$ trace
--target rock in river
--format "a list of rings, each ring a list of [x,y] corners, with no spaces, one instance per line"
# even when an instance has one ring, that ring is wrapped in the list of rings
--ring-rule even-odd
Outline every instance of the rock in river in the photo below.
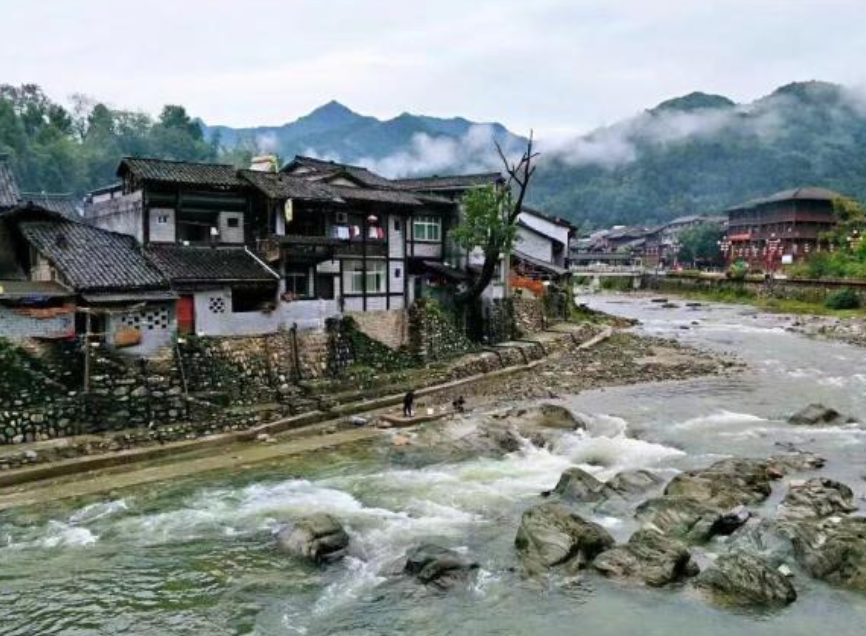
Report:
[[[748,459],[727,459],[716,463],[707,468],[685,472],[678,475],[670,482],[664,491],[666,495],[689,497],[712,507],[728,509],[738,506],[760,503],[772,493],[771,476],[768,472],[768,464],[764,461]]]
[[[643,522],[644,528],[656,531],[666,536],[681,539],[690,543],[701,543],[719,535],[729,535],[748,520],[749,513],[740,507],[728,512],[722,512],[718,509],[707,505],[692,498],[676,496],[664,496],[645,501],[637,508],[636,517]]]
[[[454,551],[432,544],[425,544],[415,548],[408,553],[404,572],[414,576],[423,583],[432,585],[440,589],[448,589],[458,584],[466,582],[479,567],[478,563]]]
[[[679,541],[668,538],[653,530],[644,529],[635,532],[626,544],[612,548],[598,556],[593,563],[595,569],[608,577],[639,581],[651,587],[657,587],[676,582],[697,574],[699,570],[686,546]]]
[[[277,536],[278,545],[285,551],[300,557],[308,559],[316,563],[329,563],[340,559],[346,554],[349,543],[349,537],[338,520],[328,514],[320,513],[302,519],[279,532]]]
[[[799,483],[792,483],[788,492],[780,505],[778,515],[780,519],[819,519],[842,513],[854,512],[856,508],[853,491],[845,484],[826,478],[818,477]]]
[[[644,494],[653,489],[659,487],[664,484],[664,479],[647,470],[639,469],[623,471],[617,474],[604,484],[603,493],[608,498],[615,496],[626,498]]]
[[[794,522],[795,526],[792,541],[796,559],[813,577],[824,580],[832,584],[860,591],[866,591],[866,518],[860,517],[829,518],[822,522]]]
[[[584,502],[590,502],[599,500],[604,484],[586,471],[576,467],[572,467],[563,472],[557,484],[551,493],[568,500]]]
[[[719,604],[733,606],[747,606],[788,605],[796,600],[797,593],[787,576],[760,557],[742,552],[732,552],[719,557],[713,566],[703,571],[695,580],[694,584],[697,589]]]
[[[791,416],[788,420],[790,424],[805,426],[836,425],[853,422],[834,409],[820,404],[812,403]]]
[[[555,503],[545,503],[532,508],[524,512],[515,541],[515,545],[529,573],[536,573],[551,567],[564,565],[572,569],[579,569],[587,566],[597,555],[613,546],[615,542],[608,532],[596,523],[586,521],[563,506]]]

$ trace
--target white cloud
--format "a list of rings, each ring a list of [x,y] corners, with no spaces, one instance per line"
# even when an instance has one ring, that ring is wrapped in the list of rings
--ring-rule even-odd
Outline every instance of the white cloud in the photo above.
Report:
[[[432,4],[394,0],[150,0],[133,16],[112,0],[3,0],[4,37],[0,39],[0,82],[37,82],[58,98],[80,91],[121,106],[157,112],[165,102],[183,103],[209,123],[242,126],[284,123],[335,97],[362,112],[387,118],[405,110],[443,116],[461,115],[480,121],[499,120],[523,135],[533,126],[539,134],[560,129],[587,130],[626,117],[669,97],[699,89],[746,101],[789,81],[815,78],[850,83],[866,83],[861,61],[866,55],[866,4],[861,0],[542,0],[440,0]],[[590,144],[582,151],[591,156],[600,150]]]

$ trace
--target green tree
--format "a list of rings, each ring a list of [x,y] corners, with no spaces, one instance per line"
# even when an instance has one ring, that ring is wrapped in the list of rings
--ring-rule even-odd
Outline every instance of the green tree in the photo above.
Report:
[[[496,147],[508,176],[507,183],[501,187],[492,186],[475,189],[467,193],[463,200],[463,217],[459,226],[453,230],[452,237],[458,245],[469,251],[479,249],[483,252],[484,260],[480,273],[470,285],[455,296],[457,304],[467,304],[477,300],[490,283],[502,256],[513,248],[518,218],[522,210],[528,189],[536,168],[535,161],[538,155],[533,150],[533,137],[531,133],[525,151],[518,162],[510,164],[498,143]]]
[[[694,268],[718,262],[721,256],[719,242],[723,235],[723,230],[719,225],[711,223],[702,223],[682,230],[678,238],[679,245],[678,258],[680,262],[690,263]]]

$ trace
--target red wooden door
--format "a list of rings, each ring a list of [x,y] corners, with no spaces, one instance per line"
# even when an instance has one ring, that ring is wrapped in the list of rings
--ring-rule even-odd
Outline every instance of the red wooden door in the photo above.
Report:
[[[177,314],[178,332],[181,334],[191,334],[195,333],[195,310],[193,297],[186,296],[179,299],[176,306]]]

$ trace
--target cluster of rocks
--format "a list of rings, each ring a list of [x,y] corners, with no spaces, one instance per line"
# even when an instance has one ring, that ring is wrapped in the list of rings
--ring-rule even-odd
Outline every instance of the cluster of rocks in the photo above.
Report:
[[[843,319],[824,316],[798,316],[791,319],[785,328],[789,331],[800,333],[808,336],[840,341],[859,346],[866,346],[866,322],[861,318],[847,318]]]
[[[682,472],[666,484],[662,493],[637,505],[634,514],[641,526],[625,544],[615,545],[611,536],[600,526],[581,517],[570,504],[578,503],[596,506],[613,498],[629,497],[658,488],[658,481],[640,473],[618,475],[605,484],[576,467],[565,471],[555,489],[542,495],[558,500],[539,504],[524,513],[515,543],[529,573],[556,567],[567,571],[591,568],[605,576],[655,587],[692,580],[692,588],[715,603],[728,606],[783,605],[796,601],[797,593],[792,581],[795,568],[812,577],[850,589],[866,591],[866,518],[850,515],[857,510],[852,491],[847,485],[822,477],[792,482],[773,519],[756,519],[751,509],[769,498],[775,482],[792,473],[821,468],[824,460],[807,452],[774,456],[766,460],[726,459],[703,469]],[[701,571],[692,551],[720,537],[727,539],[711,544],[728,548]]]

